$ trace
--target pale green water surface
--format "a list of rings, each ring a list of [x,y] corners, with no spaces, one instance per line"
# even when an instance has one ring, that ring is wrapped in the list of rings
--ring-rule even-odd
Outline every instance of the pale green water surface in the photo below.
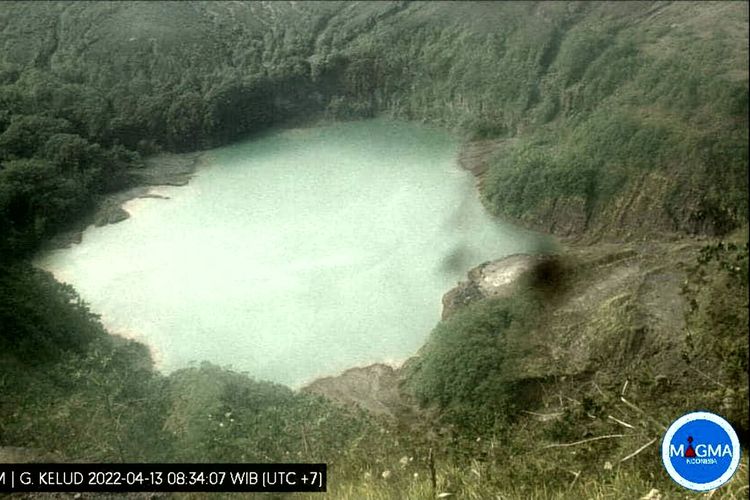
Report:
[[[209,152],[207,166],[200,169],[187,187],[158,188],[171,199],[139,199],[125,206],[133,217],[118,224],[86,230],[82,244],[43,255],[38,264],[74,286],[112,332],[134,337],[150,345],[159,367],[167,372],[203,360],[245,371],[257,378],[298,386],[319,376],[333,374],[352,366],[380,362],[400,362],[416,352],[440,317],[442,296],[476,264],[513,253],[535,251],[538,241],[534,236],[492,220],[481,208],[471,175],[456,166],[457,139],[437,130],[396,122],[374,120],[276,132]]]

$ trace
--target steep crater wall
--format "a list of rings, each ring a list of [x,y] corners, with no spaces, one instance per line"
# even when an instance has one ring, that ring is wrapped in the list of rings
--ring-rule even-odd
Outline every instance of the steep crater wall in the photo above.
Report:
[[[70,158],[63,140],[47,145],[53,135],[65,134],[105,148],[123,147],[146,156],[160,150],[195,150],[222,144],[273,125],[322,117],[352,119],[381,113],[448,126],[485,145],[474,157],[484,172],[481,187],[486,206],[496,214],[560,236],[621,239],[676,233],[725,234],[747,221],[747,4],[672,4],[524,3],[520,4],[360,3],[321,2],[308,4],[266,3],[216,4],[209,3],[7,4],[0,19],[3,55],[0,74],[4,110],[0,118],[0,157],[6,166],[30,157],[51,162],[67,180],[75,168],[92,172],[91,178],[74,179],[83,196],[67,203],[80,211],[92,197],[124,184],[122,163],[138,161],[120,153],[118,160]],[[66,221],[49,215],[59,207],[34,207],[5,224],[14,230],[45,234]],[[18,150],[18,139],[31,127],[39,137]]]

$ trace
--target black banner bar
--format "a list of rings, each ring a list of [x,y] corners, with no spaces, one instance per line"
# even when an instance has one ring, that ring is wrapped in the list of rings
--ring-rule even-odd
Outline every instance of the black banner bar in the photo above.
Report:
[[[102,464],[52,463],[46,464],[0,464],[0,493],[27,492],[325,492],[327,481],[327,464],[220,464],[216,463],[172,464]]]

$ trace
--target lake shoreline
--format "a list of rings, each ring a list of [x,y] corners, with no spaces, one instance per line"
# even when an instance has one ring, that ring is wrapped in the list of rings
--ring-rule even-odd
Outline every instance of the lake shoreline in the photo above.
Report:
[[[161,186],[179,187],[188,185],[198,170],[210,162],[213,150],[202,151],[180,154],[163,154],[150,157],[145,160],[145,167],[133,169],[128,173],[133,182],[132,186],[121,191],[105,196],[92,216],[82,221],[77,229],[59,237],[44,249],[46,251],[65,248],[82,241],[84,232],[92,225],[97,227],[118,223],[131,217],[130,211],[138,200],[152,198],[170,198],[157,190]],[[388,373],[397,373],[417,355],[419,348],[398,362],[386,363],[382,360],[359,364],[354,363],[335,374],[327,373],[290,386],[294,391],[304,391],[309,387],[318,385],[321,380],[333,380],[342,375],[354,373],[376,371],[382,375],[378,367],[389,365]],[[155,347],[144,341],[143,337],[132,332],[123,333],[112,323],[103,318],[102,323],[110,334],[144,343],[151,351],[154,368],[163,372],[153,351]],[[462,153],[471,144],[459,139],[456,153],[451,160],[452,166],[459,170],[467,171],[477,177],[478,172],[466,165]],[[279,127],[275,132],[285,132],[331,126],[342,122],[323,120],[308,122],[305,126]],[[478,197],[478,187],[475,183],[472,195]],[[476,160],[479,155],[474,154],[472,159]],[[442,297],[447,290],[441,290]]]
[[[171,153],[152,156],[144,160],[145,166],[141,168],[131,169],[127,171],[132,183],[130,187],[103,195],[94,209],[76,223],[73,228],[54,235],[42,244],[39,253],[62,249],[81,243],[83,239],[83,233],[91,226],[99,227],[110,224],[115,224],[128,219],[130,215],[124,207],[127,202],[141,198],[169,198],[156,192],[155,188],[162,186],[185,186],[200,167],[205,164],[209,151],[187,153]]]

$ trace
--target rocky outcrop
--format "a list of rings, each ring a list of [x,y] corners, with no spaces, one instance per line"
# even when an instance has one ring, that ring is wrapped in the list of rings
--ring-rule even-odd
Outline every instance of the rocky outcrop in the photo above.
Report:
[[[511,142],[514,140],[498,139],[489,139],[485,140],[470,141],[463,144],[459,152],[457,160],[458,164],[464,169],[469,171],[481,181],[483,176],[489,168],[490,159],[492,155],[497,154],[499,150],[505,143]]]
[[[607,360],[606,372],[624,375],[637,372],[647,365],[654,376],[671,380],[682,376],[685,368],[680,353],[686,349],[685,325],[686,299],[682,291],[687,271],[696,258],[701,241],[682,241],[673,243],[600,244],[565,248],[565,257],[551,256],[514,255],[483,264],[469,271],[467,279],[445,294],[443,301],[443,319],[449,318],[462,308],[486,299],[508,297],[523,289],[537,292],[545,307],[536,327],[525,331],[512,341],[524,354],[516,359],[515,373],[519,381],[571,376],[578,377],[602,370],[601,361]]]
[[[344,405],[360,408],[376,415],[395,417],[404,404],[398,390],[399,380],[399,370],[385,364],[378,363],[363,367],[357,367],[349,369],[337,376],[321,378],[302,388],[301,392],[320,395]]]
[[[99,227],[120,222],[129,218],[129,213],[118,204],[116,204],[109,202],[105,202],[98,211],[96,215],[94,224]]]
[[[470,270],[466,281],[461,282],[454,288],[445,294],[442,300],[443,306],[442,319],[448,318],[457,310],[474,302],[484,299],[510,296],[516,289],[521,278],[526,275],[542,262],[549,261],[553,257],[538,255],[516,254],[493,261],[484,263]]]

